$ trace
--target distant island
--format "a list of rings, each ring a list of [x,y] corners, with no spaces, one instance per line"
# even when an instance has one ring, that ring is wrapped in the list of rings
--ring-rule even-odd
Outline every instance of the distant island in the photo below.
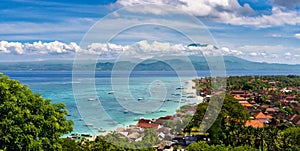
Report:
[[[190,62],[177,58],[163,59],[163,61],[152,59],[145,60],[135,66],[134,71],[173,71],[172,67],[166,63],[172,64],[176,64],[179,68],[179,70],[185,70],[191,62],[196,70],[210,70],[206,60],[205,56],[189,56]],[[2,71],[6,70],[15,71],[71,71],[73,66],[73,60],[53,60],[51,61],[44,61],[22,62],[0,62],[0,70]],[[300,65],[278,64],[272,63],[254,62],[243,59],[233,56],[224,56],[223,59],[226,70],[300,70]],[[106,61],[99,61],[96,65],[96,71],[111,71],[116,63],[110,59]],[[136,63],[129,61],[122,61],[117,63],[123,67],[129,66]]]

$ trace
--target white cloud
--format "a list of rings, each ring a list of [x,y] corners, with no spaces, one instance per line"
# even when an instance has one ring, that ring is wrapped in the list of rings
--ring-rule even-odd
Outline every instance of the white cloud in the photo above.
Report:
[[[228,47],[221,47],[218,49],[213,45],[202,45],[198,46],[192,45],[188,46],[181,44],[175,44],[167,42],[149,41],[144,40],[130,45],[122,45],[110,43],[93,43],[87,46],[87,48],[82,48],[74,42],[69,43],[65,43],[57,41],[49,42],[41,42],[41,41],[30,43],[0,41],[0,57],[2,61],[5,56],[10,55],[28,57],[34,60],[41,59],[46,60],[48,57],[53,58],[74,58],[75,53],[93,55],[99,55],[103,59],[114,59],[120,56],[131,58],[138,58],[142,59],[154,57],[178,56],[199,55],[232,55],[251,60],[252,61],[276,63],[299,63],[300,52],[300,48],[288,47],[281,45],[246,45],[241,47],[237,47],[233,49]],[[35,57],[42,57],[40,58],[33,58]]]
[[[293,55],[289,52],[283,54],[286,56],[290,56]]]
[[[222,47],[221,50],[223,55],[232,55],[239,56],[243,54],[244,53],[238,50],[233,50],[226,47]]]
[[[181,44],[173,44],[166,42],[160,42],[156,41],[150,42],[149,42],[145,40],[132,44],[134,45],[119,45],[108,43],[105,44],[101,43],[93,43],[87,47],[87,51],[86,52],[98,54],[108,57],[117,57],[117,56],[122,54],[123,56],[144,58],[147,57],[171,56],[174,56],[189,55],[206,53],[206,55],[214,55],[218,54],[218,51],[211,45],[203,46],[201,47],[185,46]]]
[[[52,42],[46,42],[44,43],[40,41],[31,43],[25,43],[23,44],[19,42],[13,42],[1,41],[0,44],[0,52],[3,52],[7,54],[16,54],[20,55],[27,54],[25,55],[36,54],[64,54],[73,53],[81,50],[80,49],[80,48],[76,43],[72,42],[68,44],[56,41]]]
[[[174,44],[166,42],[160,42],[156,41],[150,42],[144,40],[133,44],[134,45],[121,45],[110,43],[93,43],[87,46],[87,48],[82,48],[73,42],[69,43],[69,44],[57,41],[49,42],[41,42],[41,41],[30,43],[9,42],[5,41],[0,41],[0,53],[4,54],[23,55],[58,55],[68,55],[68,54],[72,56],[76,53],[85,54],[91,54],[100,55],[108,59],[115,58],[121,55],[130,57],[143,58],[147,57],[172,56],[192,55],[196,54],[217,55],[221,53],[212,45],[205,45],[197,47],[190,46],[186,46],[182,44]],[[235,51],[230,50],[231,53],[234,53]]]
[[[299,64],[300,48],[290,46],[286,46],[278,44],[279,45],[247,45],[235,48],[240,51],[244,53],[240,57],[251,60],[252,61],[263,62],[276,63]]]
[[[264,15],[256,17],[239,16],[235,15],[230,15],[221,13],[222,17],[223,15],[222,22],[223,22],[235,25],[249,25],[263,28],[275,26],[280,26],[285,24],[290,25],[296,25],[300,23],[300,17],[298,12],[294,11],[284,11],[281,9],[277,7],[273,7],[272,11],[272,15]]]
[[[300,39],[300,33],[296,33],[295,35],[294,33],[294,37],[298,39]]]
[[[135,5],[150,4],[167,5],[172,6],[176,9],[184,11],[196,16],[200,17],[204,17],[213,21],[217,22],[226,23],[234,25],[248,25],[257,27],[262,28],[285,25],[286,24],[291,25],[295,25],[300,24],[300,16],[298,12],[294,10],[283,9],[277,5],[273,6],[271,13],[271,15],[260,14],[260,15],[256,12],[247,4],[240,6],[237,0],[184,0],[175,0],[177,1],[169,0],[118,0],[117,3],[123,6],[130,6]],[[160,10],[141,6],[141,9],[136,9],[133,11],[141,11],[145,13],[164,14],[164,10]]]
[[[258,55],[256,52],[251,52],[249,55],[254,57]]]
[[[281,37],[283,36],[280,34],[272,34],[271,36],[276,38]]]

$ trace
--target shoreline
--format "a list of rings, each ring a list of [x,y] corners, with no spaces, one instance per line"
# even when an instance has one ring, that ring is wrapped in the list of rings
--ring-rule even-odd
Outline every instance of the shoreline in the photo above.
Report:
[[[182,88],[181,95],[178,108],[176,110],[180,109],[184,106],[188,105],[189,106],[193,106],[199,104],[203,102],[203,97],[197,95],[197,91],[195,87],[196,87],[196,83],[193,80],[195,79],[188,79],[190,80],[186,80],[182,81]],[[91,128],[93,139],[94,139],[98,136],[104,136],[112,132],[117,132],[121,129],[125,129],[125,130],[131,127],[137,127],[138,120],[141,119],[147,119],[154,120],[167,116],[175,116],[178,112],[176,111],[175,113],[171,114],[165,114],[164,116],[160,116],[155,118],[145,118],[141,117],[136,121],[129,121],[125,123],[127,124],[117,124],[120,125],[113,128],[111,129],[113,130],[107,130],[104,132],[96,132]],[[188,101],[183,101],[183,100],[187,100]]]

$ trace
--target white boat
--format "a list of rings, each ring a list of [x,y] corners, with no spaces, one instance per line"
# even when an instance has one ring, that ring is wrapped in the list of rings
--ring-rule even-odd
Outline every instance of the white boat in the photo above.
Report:
[[[85,126],[90,127],[94,126],[92,125],[94,124],[85,124]]]
[[[88,101],[97,101],[99,99],[95,98],[88,98]]]
[[[129,111],[128,110],[124,110],[124,113],[128,113]]]
[[[103,133],[107,131],[102,128],[98,128],[98,132],[102,132]]]

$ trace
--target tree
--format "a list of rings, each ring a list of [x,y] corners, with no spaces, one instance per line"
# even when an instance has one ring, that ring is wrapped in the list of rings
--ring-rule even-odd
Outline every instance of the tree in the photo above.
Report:
[[[43,99],[41,95],[33,93],[27,86],[23,85],[19,82],[14,80],[10,80],[7,76],[3,76],[0,73],[0,149],[9,150],[60,150],[61,146],[58,140],[64,134],[72,131],[73,127],[72,128],[73,122],[65,118],[68,112],[65,108],[65,104],[61,103],[55,104],[50,104],[51,100],[47,99]]]
[[[283,136],[282,139],[283,144],[282,148],[298,148],[299,150],[300,146],[300,127],[291,127],[286,129],[282,132]]]

